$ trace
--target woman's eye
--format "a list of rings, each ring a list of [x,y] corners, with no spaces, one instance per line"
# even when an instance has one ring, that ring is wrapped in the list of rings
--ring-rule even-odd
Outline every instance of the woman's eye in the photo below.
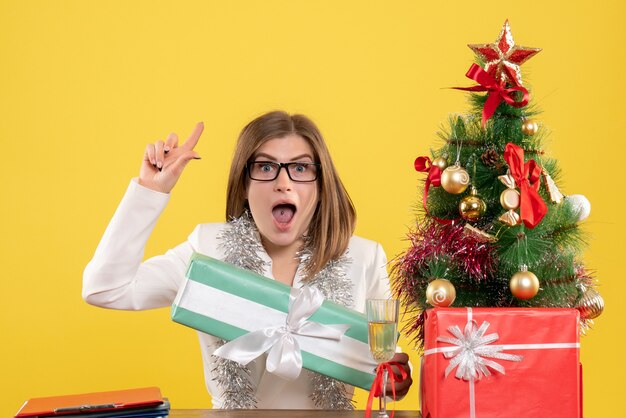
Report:
[[[299,164],[295,166],[295,171],[299,173],[302,173],[306,171],[307,170],[307,166],[303,164]]]
[[[260,170],[264,172],[271,172],[273,170],[273,166],[270,164],[264,164],[260,165]]]

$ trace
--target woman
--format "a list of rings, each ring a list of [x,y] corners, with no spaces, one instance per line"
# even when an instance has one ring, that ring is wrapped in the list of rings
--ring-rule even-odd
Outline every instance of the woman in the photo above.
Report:
[[[350,199],[337,174],[321,134],[313,122],[304,116],[275,111],[261,116],[249,123],[240,134],[231,167],[228,184],[226,217],[230,222],[198,225],[185,242],[161,255],[142,261],[145,244],[175,185],[189,161],[201,158],[194,150],[204,127],[199,123],[187,141],[179,147],[176,135],[147,146],[138,179],[132,181],[84,274],[83,297],[89,304],[116,309],[143,310],[171,305],[184,278],[190,256],[197,252],[249,269],[294,287],[313,285],[319,288],[326,298],[363,312],[366,298],[389,298],[389,285],[386,269],[386,258],[380,244],[352,236],[355,225],[355,212]],[[211,355],[223,341],[200,332],[206,384],[215,408],[350,408],[353,388],[304,369],[296,381],[288,382],[265,371],[265,360],[263,356],[245,367]],[[411,383],[410,378],[397,387],[398,395],[405,395]],[[406,354],[399,353],[393,358],[408,370]],[[233,373],[242,379],[232,379]]]

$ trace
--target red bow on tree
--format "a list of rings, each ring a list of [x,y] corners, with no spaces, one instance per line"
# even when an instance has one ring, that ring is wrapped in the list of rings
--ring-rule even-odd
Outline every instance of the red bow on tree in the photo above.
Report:
[[[427,207],[427,201],[429,190],[431,184],[435,187],[441,186],[441,170],[437,165],[433,165],[429,157],[425,156],[421,156],[416,159],[414,163],[415,170],[419,172],[429,172],[425,183],[425,187],[423,197],[423,205],[427,214],[441,224],[448,224],[453,222],[453,220],[441,219],[431,216]]]
[[[376,397],[385,396],[382,392],[383,374],[385,370],[387,371],[389,383],[391,387],[393,400],[396,401],[395,383],[404,381],[408,377],[408,373],[404,369],[401,363],[395,362],[386,362],[378,365],[375,379],[370,390],[365,414],[365,418],[370,418],[371,414],[373,398]],[[398,367],[400,374],[399,376],[394,374],[392,367],[394,365]],[[395,410],[389,414],[389,418],[393,418]]]
[[[431,183],[436,187],[440,186],[441,170],[438,166],[432,164],[432,162],[429,157],[425,156],[417,158],[414,163],[415,170],[419,172],[428,172],[427,184]]]
[[[498,83],[490,74],[486,72],[478,65],[472,64],[465,76],[479,83],[479,86],[467,87],[454,87],[454,89],[469,91],[489,91],[488,96],[483,108],[482,117],[482,126],[484,127],[486,122],[494,113],[498,106],[503,100],[513,107],[523,107],[527,105],[529,100],[529,93],[527,89],[522,86],[507,88],[504,83]],[[523,97],[521,101],[516,101],[512,94],[517,91],[522,91]]]
[[[524,164],[524,150],[518,146],[512,143],[507,143],[504,153],[504,158],[508,165],[511,174],[520,190],[520,216],[525,225],[531,229],[538,225],[547,212],[547,206],[539,194],[541,167],[532,159]]]
[[[429,157],[425,156],[421,156],[416,159],[414,163],[415,170],[419,172],[428,172],[425,184],[425,188],[423,196],[423,205],[425,210],[427,214],[429,214],[427,206],[427,199],[429,191],[429,188],[431,184],[435,187],[440,186],[441,182],[441,169],[437,166],[432,164],[432,162]]]

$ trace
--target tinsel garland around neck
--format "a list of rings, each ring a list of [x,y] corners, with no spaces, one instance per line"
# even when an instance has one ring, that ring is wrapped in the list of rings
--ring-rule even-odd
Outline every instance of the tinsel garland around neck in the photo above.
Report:
[[[230,227],[224,229],[218,237],[219,244],[225,255],[223,261],[263,275],[267,264],[258,254],[265,251],[261,243],[258,231],[250,214],[247,212],[229,222]],[[244,365],[212,355],[216,382],[223,391],[223,409],[247,409],[256,407],[255,387],[251,381],[251,371]],[[348,307],[353,305],[353,291],[352,284],[346,273],[346,268],[350,260],[345,254],[338,259],[330,261],[305,285],[318,287],[326,299]],[[312,372],[312,392],[310,396],[317,407],[321,409],[354,410],[354,406],[344,384],[327,376]],[[310,260],[311,250],[306,244],[304,249],[298,255],[302,264],[306,264]],[[223,345],[226,341],[218,340],[217,346]]]

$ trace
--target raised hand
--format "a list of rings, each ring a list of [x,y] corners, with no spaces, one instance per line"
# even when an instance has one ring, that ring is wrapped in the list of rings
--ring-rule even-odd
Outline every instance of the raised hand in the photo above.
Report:
[[[173,188],[180,177],[187,163],[192,159],[200,159],[199,154],[194,149],[204,129],[204,125],[201,121],[195,127],[188,139],[179,147],[177,134],[172,133],[168,136],[165,142],[159,141],[153,144],[148,144],[144,154],[139,177],[139,184],[150,189],[164,193],[169,193]]]

